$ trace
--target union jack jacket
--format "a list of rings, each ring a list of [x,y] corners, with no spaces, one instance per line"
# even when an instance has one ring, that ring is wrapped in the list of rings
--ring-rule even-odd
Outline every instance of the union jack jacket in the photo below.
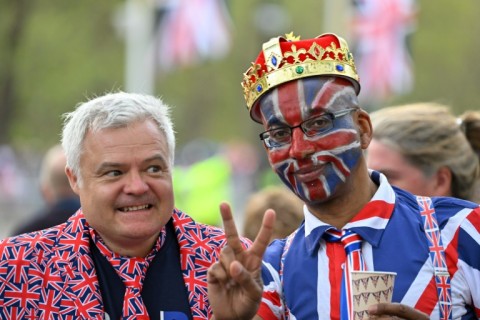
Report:
[[[0,319],[103,319],[104,311],[98,279],[90,251],[88,226],[80,208],[66,223],[47,229],[4,239],[0,243]],[[222,229],[197,223],[184,213],[175,209],[172,216],[176,235],[180,249],[181,268],[187,290],[191,312],[194,319],[208,319],[211,315],[211,308],[208,302],[206,277],[209,266],[216,261],[222,248],[227,242]],[[250,244],[249,240],[244,240],[245,247]]]

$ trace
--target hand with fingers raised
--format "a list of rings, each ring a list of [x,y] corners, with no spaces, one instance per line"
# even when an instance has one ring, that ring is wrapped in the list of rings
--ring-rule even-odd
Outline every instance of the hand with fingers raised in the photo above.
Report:
[[[222,249],[219,261],[213,264],[208,271],[207,277],[208,287],[208,297],[212,307],[213,315],[216,320],[228,320],[253,319],[257,312],[262,298],[263,286],[261,275],[262,259],[263,255],[272,235],[275,218],[275,212],[269,209],[265,213],[261,228],[252,246],[247,249],[243,247],[233,219],[230,206],[223,202],[220,206],[220,210],[227,239],[227,246]]]

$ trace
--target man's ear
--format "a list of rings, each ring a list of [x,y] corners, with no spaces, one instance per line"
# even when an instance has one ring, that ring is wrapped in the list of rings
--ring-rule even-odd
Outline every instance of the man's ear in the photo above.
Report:
[[[70,186],[74,192],[78,195],[79,195],[78,177],[76,176],[71,168],[67,167],[65,168],[65,172],[68,178]]]
[[[359,109],[356,113],[357,124],[359,129],[360,139],[362,149],[367,149],[368,145],[369,145],[373,135],[373,129],[370,117],[368,113],[364,110],[363,109]]]

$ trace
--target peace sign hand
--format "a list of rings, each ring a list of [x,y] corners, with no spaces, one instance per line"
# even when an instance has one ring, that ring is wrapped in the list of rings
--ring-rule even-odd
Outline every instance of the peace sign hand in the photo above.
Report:
[[[266,248],[269,244],[272,233],[275,220],[275,212],[270,209],[265,212],[261,228],[252,246],[247,249],[243,247],[235,225],[230,206],[226,203],[220,204],[220,210],[227,239],[227,245],[222,249],[219,261],[215,263],[209,268],[207,276],[208,288],[208,295],[209,299],[215,319],[220,320],[229,320],[252,319],[255,315],[260,305],[263,289],[263,283],[261,277],[262,258]]]

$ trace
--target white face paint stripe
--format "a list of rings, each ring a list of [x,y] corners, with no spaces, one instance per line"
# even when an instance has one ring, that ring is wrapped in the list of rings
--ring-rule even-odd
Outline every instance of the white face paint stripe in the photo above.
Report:
[[[301,81],[297,81],[297,92],[298,104],[300,107],[301,115],[302,119],[306,119],[306,118],[308,115],[308,110],[310,110],[310,106],[307,105],[305,100],[305,92],[303,83],[305,82]]]
[[[354,94],[355,96],[355,92],[353,88],[349,86],[344,86],[342,89],[337,91],[327,100],[325,106],[324,104],[324,109],[331,110],[332,106],[339,96],[345,96],[343,95]],[[328,84],[330,84],[331,83],[326,83],[317,95],[315,99],[312,104],[312,106],[314,106],[318,104],[320,99],[323,97],[324,91],[328,88]],[[332,79],[330,82],[333,81]]]
[[[272,99],[271,99],[273,106],[274,114],[277,118],[278,119],[283,122],[284,121],[284,117],[280,109],[279,102],[279,91],[277,87],[272,93]]]
[[[330,157],[336,159],[334,169],[338,174],[339,177],[345,182],[345,178],[344,174],[337,170],[341,169],[346,172],[349,171],[348,166],[341,157],[337,156],[349,150],[358,148],[361,144],[357,141],[355,141],[348,145],[343,146],[327,151],[320,151],[312,155],[312,162],[316,164],[324,162],[319,159],[321,158]],[[336,167],[340,165],[340,168]],[[330,162],[332,161],[327,161]]]
[[[312,106],[316,106],[325,94],[326,93],[324,92],[328,90],[330,85],[334,82],[334,78],[331,78],[327,80],[322,87],[317,93],[313,101],[312,102]],[[328,102],[329,105],[331,101],[333,101],[331,97]]]
[[[320,179],[322,183],[322,185],[324,189],[324,191],[327,197],[329,197],[331,195],[331,191],[328,183],[325,176],[323,175],[319,177],[321,178]]]

